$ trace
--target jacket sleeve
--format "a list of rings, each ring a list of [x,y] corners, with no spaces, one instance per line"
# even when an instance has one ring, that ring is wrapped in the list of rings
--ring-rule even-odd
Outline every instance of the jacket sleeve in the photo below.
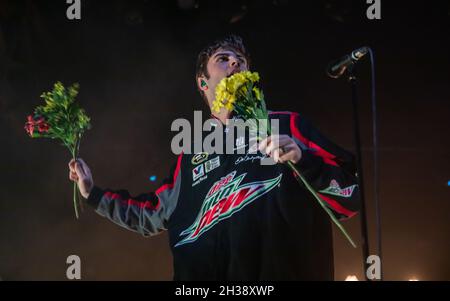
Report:
[[[292,136],[302,150],[302,157],[296,165],[300,171],[319,195],[334,212],[336,216],[342,219],[349,218],[355,215],[359,209],[360,205],[360,197],[358,184],[357,180],[354,156],[352,154],[341,148],[326,138],[305,119],[296,113],[291,113],[290,127]]]
[[[180,154],[175,165],[172,167],[170,176],[164,180],[161,186],[154,192],[145,193],[132,197],[127,190],[118,190],[104,189],[94,186],[87,200],[88,204],[95,208],[98,214],[127,229],[141,234],[144,236],[150,236],[155,235],[167,229],[167,223],[177,204],[181,185],[181,166],[182,154]]]

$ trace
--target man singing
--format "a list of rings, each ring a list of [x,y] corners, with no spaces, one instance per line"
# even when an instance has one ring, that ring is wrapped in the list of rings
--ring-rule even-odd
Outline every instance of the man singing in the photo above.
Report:
[[[279,122],[279,135],[269,136],[259,144],[259,151],[252,153],[248,151],[250,140],[246,135],[228,139],[230,133],[225,126],[231,118],[240,118],[223,107],[219,113],[212,112],[212,126],[219,126],[224,130],[223,143],[233,143],[233,150],[244,148],[244,153],[183,153],[178,156],[169,176],[156,191],[133,196],[126,190],[105,189],[95,186],[90,169],[82,159],[69,162],[70,179],[77,182],[82,195],[97,213],[130,230],[149,237],[168,230],[174,263],[174,280],[333,280],[333,269],[332,230],[329,218],[308,190],[298,184],[292,172],[283,162],[290,161],[295,165],[336,216],[342,219],[355,215],[359,205],[359,192],[355,175],[353,156],[326,138],[298,113],[288,112],[270,112],[269,118]],[[215,97],[215,87],[224,78],[249,69],[249,56],[240,37],[229,36],[211,44],[200,52],[197,63],[196,80],[200,93],[211,109]],[[267,165],[260,164],[260,159],[267,156],[273,158],[277,164]]]

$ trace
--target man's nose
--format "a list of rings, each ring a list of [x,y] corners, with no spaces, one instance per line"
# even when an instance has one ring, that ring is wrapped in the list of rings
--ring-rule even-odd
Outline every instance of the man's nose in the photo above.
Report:
[[[230,62],[230,66],[233,67],[239,67],[240,65],[239,61],[235,58],[234,57],[230,57],[229,62]]]

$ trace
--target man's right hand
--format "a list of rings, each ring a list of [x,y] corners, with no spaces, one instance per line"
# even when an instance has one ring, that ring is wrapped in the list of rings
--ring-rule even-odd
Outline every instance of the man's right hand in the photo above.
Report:
[[[93,178],[90,170],[86,163],[80,158],[75,161],[73,158],[69,163],[69,179],[75,182],[77,182],[79,190],[82,196],[86,199],[88,198],[91,191],[94,185]]]

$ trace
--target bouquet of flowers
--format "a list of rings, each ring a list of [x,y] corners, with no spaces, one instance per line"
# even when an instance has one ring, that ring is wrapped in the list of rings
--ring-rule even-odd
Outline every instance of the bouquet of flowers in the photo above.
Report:
[[[265,133],[270,136],[271,134],[271,129],[263,93],[256,85],[259,80],[259,74],[255,72],[244,71],[222,79],[216,88],[216,97],[213,103],[213,110],[219,112],[221,108],[225,108],[229,111],[235,111],[245,121],[249,121],[252,127],[251,131],[256,133],[256,120],[263,120],[262,125],[266,125],[264,129],[259,128],[259,133]],[[286,163],[296,176],[296,178],[300,185],[304,185],[314,197],[329,216],[334,223],[341,231],[348,240],[352,246],[356,248],[355,244],[342,225],[320,197],[314,190],[292,162],[288,161]],[[258,136],[258,141],[262,138]]]
[[[41,96],[45,101],[45,105],[38,106],[34,111],[34,115],[28,115],[26,123],[24,127],[28,135],[32,138],[49,138],[58,140],[69,149],[73,159],[77,158],[79,152],[81,137],[86,130],[91,128],[90,119],[82,108],[75,101],[76,96],[78,95],[79,85],[76,83],[66,89],[61,82],[55,83],[52,91],[43,93]],[[74,182],[73,191],[73,203],[76,217],[78,220],[78,205],[81,205],[77,197],[76,188],[76,182]]]

